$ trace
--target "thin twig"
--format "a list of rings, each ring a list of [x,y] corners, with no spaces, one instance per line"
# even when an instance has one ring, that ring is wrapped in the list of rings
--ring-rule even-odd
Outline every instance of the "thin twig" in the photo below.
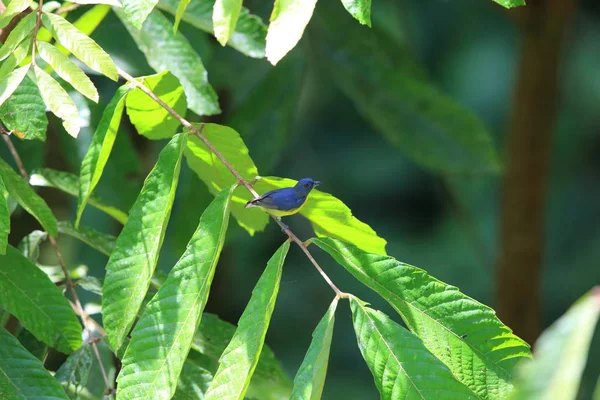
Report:
[[[118,71],[122,77],[141,90],[156,102],[174,117],[186,128],[193,133],[211,150],[243,186],[245,186],[248,190],[255,198],[260,197],[251,184],[245,179],[242,176],[212,144],[202,133],[202,129],[203,125],[198,129],[163,101],[151,90],[142,83],[134,78],[126,72],[119,68]],[[347,297],[347,294],[339,290],[313,257],[305,244],[285,225],[275,217],[271,216],[274,220],[282,229],[286,233],[288,237],[298,245],[335,293],[341,298]]]
[[[72,11],[82,6],[84,4],[77,3],[74,3],[67,5],[60,8],[55,11],[54,13],[58,15]]]
[[[29,181],[29,177],[22,161],[18,154],[18,153],[11,141],[7,131],[0,127],[1,131],[0,134],[4,140],[10,152],[14,159],[21,174],[28,183]]]
[[[39,29],[42,24],[42,14],[43,0],[39,0],[38,8],[37,10],[36,23],[32,39],[32,50],[31,61],[34,66],[36,65],[36,56],[37,40],[37,36]]]

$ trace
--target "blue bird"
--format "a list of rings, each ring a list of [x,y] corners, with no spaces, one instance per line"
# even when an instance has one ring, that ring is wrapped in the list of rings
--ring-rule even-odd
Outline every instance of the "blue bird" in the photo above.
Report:
[[[255,199],[251,200],[246,204],[245,208],[255,207],[259,207],[271,215],[276,216],[279,221],[282,216],[287,216],[292,215],[300,211],[305,204],[308,197],[312,189],[321,183],[310,178],[303,178],[293,187],[283,188],[270,191]]]

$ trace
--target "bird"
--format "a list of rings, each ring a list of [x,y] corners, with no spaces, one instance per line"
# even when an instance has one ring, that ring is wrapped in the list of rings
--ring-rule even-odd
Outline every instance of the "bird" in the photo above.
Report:
[[[270,191],[246,203],[245,208],[258,207],[262,209],[266,212],[274,216],[281,222],[281,217],[295,214],[300,211],[305,204],[310,193],[314,187],[318,186],[321,183],[310,178],[303,178],[293,187],[282,188]]]

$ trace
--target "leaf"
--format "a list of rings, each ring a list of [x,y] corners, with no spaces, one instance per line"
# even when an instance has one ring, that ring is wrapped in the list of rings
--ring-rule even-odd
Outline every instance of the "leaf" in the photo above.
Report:
[[[35,139],[45,141],[48,122],[46,114],[46,106],[38,88],[34,81],[30,77],[26,75],[21,83],[6,102],[0,106],[0,118],[5,125],[7,129],[24,134],[24,139],[29,140]]]
[[[0,29],[6,27],[13,17],[19,14],[28,8],[30,4],[30,0],[10,0],[4,11],[0,16]]]
[[[60,233],[70,236],[79,240],[109,257],[115,246],[116,239],[114,236],[100,232],[92,228],[80,226],[79,228],[75,228],[71,222],[65,221],[58,222],[58,229]]]
[[[13,51],[9,57],[1,64],[0,69],[0,77],[4,77],[14,70],[29,54],[29,48],[30,50],[32,40],[30,36],[27,36]]]
[[[43,361],[47,355],[48,351],[48,346],[44,343],[36,339],[34,335],[26,329],[22,328],[18,334],[17,338],[21,344],[27,351],[38,359]]]
[[[1,79],[0,80],[0,105],[4,104],[10,97],[24,79],[29,69],[29,65],[16,69]]]
[[[266,57],[271,64],[275,65],[290,51],[294,48],[301,38],[306,27],[312,16],[317,0],[275,0],[273,11],[271,15],[270,22],[266,38]]]
[[[48,63],[57,74],[63,79],[70,84],[79,92],[91,100],[97,103],[98,101],[98,93],[93,83],[83,71],[73,62],[69,58],[63,54],[54,46],[44,42],[39,42],[37,45],[38,53],[43,60]]]
[[[118,399],[152,398],[157,399],[170,399],[176,391],[178,379],[208,298],[211,284],[224,241],[228,223],[230,198],[236,186],[223,190],[204,211],[196,231],[190,240],[185,252],[169,274],[168,278],[147,306],[142,316],[136,325],[122,362],[123,366],[118,378],[119,390]]]
[[[39,256],[39,247],[42,242],[47,239],[48,235],[47,233],[43,231],[35,230],[23,238],[19,244],[18,248],[26,258],[30,260],[33,263],[37,263]]]
[[[192,0],[180,0],[175,14],[175,22],[173,28],[173,33],[176,33],[178,29],[180,23],[185,12],[191,1]]]
[[[8,192],[17,202],[24,209],[35,218],[48,233],[53,236],[57,235],[56,219],[48,206],[44,200],[36,194],[33,190],[5,161],[0,158],[0,176]]]
[[[6,247],[8,243],[8,236],[10,232],[10,213],[8,207],[7,200],[8,192],[5,186],[1,177],[0,178],[0,255],[6,254]]]
[[[250,300],[238,322],[238,327],[231,341],[219,359],[219,367],[210,385],[205,397],[206,400],[214,400],[242,399],[246,392],[260,356],[278,292],[284,261],[290,246],[289,241],[285,241],[275,253],[268,262],[266,268],[254,289]]]
[[[179,380],[177,384],[177,389],[172,399],[175,400],[192,400],[203,399],[204,394],[213,378],[213,374],[203,367],[202,363],[198,359],[200,358],[199,353],[191,352],[188,356],[184,363]]]
[[[368,308],[365,303],[351,295],[350,302],[353,318],[353,323],[360,351],[374,377],[375,383],[381,395],[381,400],[408,399],[427,399],[438,400],[479,399],[468,388],[456,380],[449,369],[426,348],[419,338],[396,323],[383,313]]]
[[[135,127],[138,133],[150,139],[163,139],[173,137],[181,123],[159,104],[137,87],[128,94],[126,99],[127,113],[131,122]],[[187,104],[183,89],[176,77],[167,70],[158,74],[139,78],[137,79],[141,82],[169,106],[181,115],[185,115]]]
[[[317,400],[321,399],[323,389],[327,372],[328,362],[333,332],[335,317],[335,312],[339,298],[336,297],[314,331],[312,340],[309,348],[294,380],[294,387],[290,399],[295,400]]]
[[[122,7],[121,1],[117,0],[66,0],[66,1],[74,3],[82,4],[86,5],[91,4],[104,4],[113,6],[118,7]]]
[[[47,400],[69,400],[58,381],[52,377],[42,364],[42,362],[32,355],[19,343],[17,339],[13,336],[0,325],[0,386],[4,398],[13,400],[40,398]]]
[[[22,19],[9,34],[5,42],[0,49],[0,61],[4,60],[13,53],[13,52],[26,37],[31,33],[35,26],[36,20],[36,13],[31,13]]]
[[[125,85],[118,89],[108,105],[104,110],[100,121],[92,138],[89,148],[82,161],[79,182],[79,192],[75,226],[79,226],[82,215],[86,205],[90,200],[93,192],[101,177],[113,147],[119,127],[127,93],[131,90],[131,86]]]
[[[235,30],[231,35],[227,44],[247,56],[255,58],[264,58],[265,54],[265,40],[267,29],[260,17],[249,13],[247,9],[242,7]],[[190,3],[187,7],[181,19],[198,29],[213,34],[213,25],[212,18],[214,1],[208,0],[197,0]],[[181,3],[186,0],[160,0],[157,7],[161,9],[177,16]]]
[[[94,293],[102,297],[102,286],[103,282],[99,279],[95,277],[91,276],[87,276],[77,280],[77,286],[89,292]]]
[[[148,18],[141,30],[136,29],[127,21],[122,11],[115,9],[116,13],[124,24],[139,48],[145,55],[148,63],[155,71],[160,72],[167,70],[178,78],[185,92],[189,108],[198,115],[212,115],[220,113],[217,96],[214,90],[208,82],[206,70],[200,57],[181,33],[172,34],[173,27],[171,23],[163,14],[158,11],[153,12]]]
[[[0,256],[0,303],[2,307],[17,317],[25,328],[31,332],[36,338],[64,353],[70,353],[81,346],[81,327],[73,310],[59,288],[55,286],[41,270],[30,261],[18,250],[8,245],[6,255]]]
[[[54,38],[74,55],[83,63],[92,69],[103,74],[116,82],[119,79],[117,69],[113,61],[107,53],[94,41],[66,20],[59,15],[44,13],[42,17],[44,26],[49,30]]]
[[[355,245],[364,250],[386,255],[385,247],[387,242],[383,238],[379,237],[371,227],[354,217],[351,211],[343,202],[332,195],[313,188],[304,207],[300,210],[300,214],[310,220],[317,237],[333,237],[342,239]],[[261,177],[254,186],[259,193],[265,193],[270,190],[287,187],[294,187],[297,181],[285,178],[271,177]]]
[[[519,365],[517,377],[515,381],[516,390],[508,397],[512,400],[529,399],[565,400],[576,399],[583,371],[584,370],[596,324],[600,315],[600,286],[597,286],[581,298],[560,318],[542,333],[536,342],[533,360],[529,360]]]
[[[90,344],[86,344],[71,354],[56,372],[55,377],[63,386],[66,391],[73,386],[77,394],[81,388],[86,386],[94,355]]]
[[[30,184],[34,186],[51,187],[62,191],[75,197],[78,197],[79,188],[78,177],[68,172],[60,171],[49,169],[39,169],[33,171],[30,177]],[[109,215],[122,224],[126,223],[128,217],[125,212],[107,204],[103,200],[92,194],[89,198],[88,203],[98,209]]]
[[[79,112],[73,101],[67,93],[58,82],[36,65],[34,65],[35,74],[42,98],[48,107],[55,115],[63,120],[63,126],[68,133],[76,139],[80,131],[79,121]]]
[[[135,29],[140,30],[144,22],[148,17],[153,9],[157,5],[158,0],[121,0],[123,8],[123,13],[127,18],[127,20]]]
[[[245,144],[237,132],[226,126],[208,123],[209,124],[194,124],[195,128],[202,129],[202,133],[225,158],[245,179],[252,180],[259,174]],[[237,181],[228,169],[195,135],[190,135],[185,153],[186,159],[189,166],[207,186],[210,192],[215,195],[225,188],[229,187]],[[252,235],[257,231],[262,231],[268,223],[268,218],[267,214],[258,209],[244,209],[245,205],[253,196],[244,188],[239,188],[232,198],[231,212],[241,226]]]
[[[457,288],[446,284],[432,277],[421,269],[400,262],[391,257],[365,252],[349,244],[329,238],[312,239],[312,242],[327,252],[361,282],[382,296],[401,315],[409,329],[423,340],[424,344],[431,352],[448,366],[455,376],[482,399],[504,399],[512,388],[512,372],[515,364],[524,359],[531,357],[528,344],[518,337],[496,317],[494,310],[461,293]]]
[[[230,37],[234,31],[242,8],[242,0],[216,0],[213,11],[213,26],[215,37],[222,46],[226,45]]]
[[[362,24],[371,27],[371,0],[342,0],[342,2],[347,11],[357,20]]]
[[[103,320],[111,348],[116,351],[122,347],[125,337],[131,328],[143,301],[156,265],[172,207],[180,171],[182,154],[186,144],[186,135],[180,134],[173,137],[161,152],[155,166],[146,178],[141,192],[131,210],[128,220],[117,239],[116,244],[106,267],[106,276],[103,288]]]
[[[524,6],[526,5],[525,0],[492,0],[506,8],[511,8],[519,6]]]

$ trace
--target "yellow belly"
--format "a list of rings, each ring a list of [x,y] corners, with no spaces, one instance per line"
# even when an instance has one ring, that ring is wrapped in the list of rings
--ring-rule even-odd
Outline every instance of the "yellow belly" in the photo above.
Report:
[[[289,210],[281,210],[271,209],[260,207],[262,209],[271,215],[279,217],[288,216],[298,213],[303,207],[306,203],[306,199],[303,204],[299,207],[295,209]]]

